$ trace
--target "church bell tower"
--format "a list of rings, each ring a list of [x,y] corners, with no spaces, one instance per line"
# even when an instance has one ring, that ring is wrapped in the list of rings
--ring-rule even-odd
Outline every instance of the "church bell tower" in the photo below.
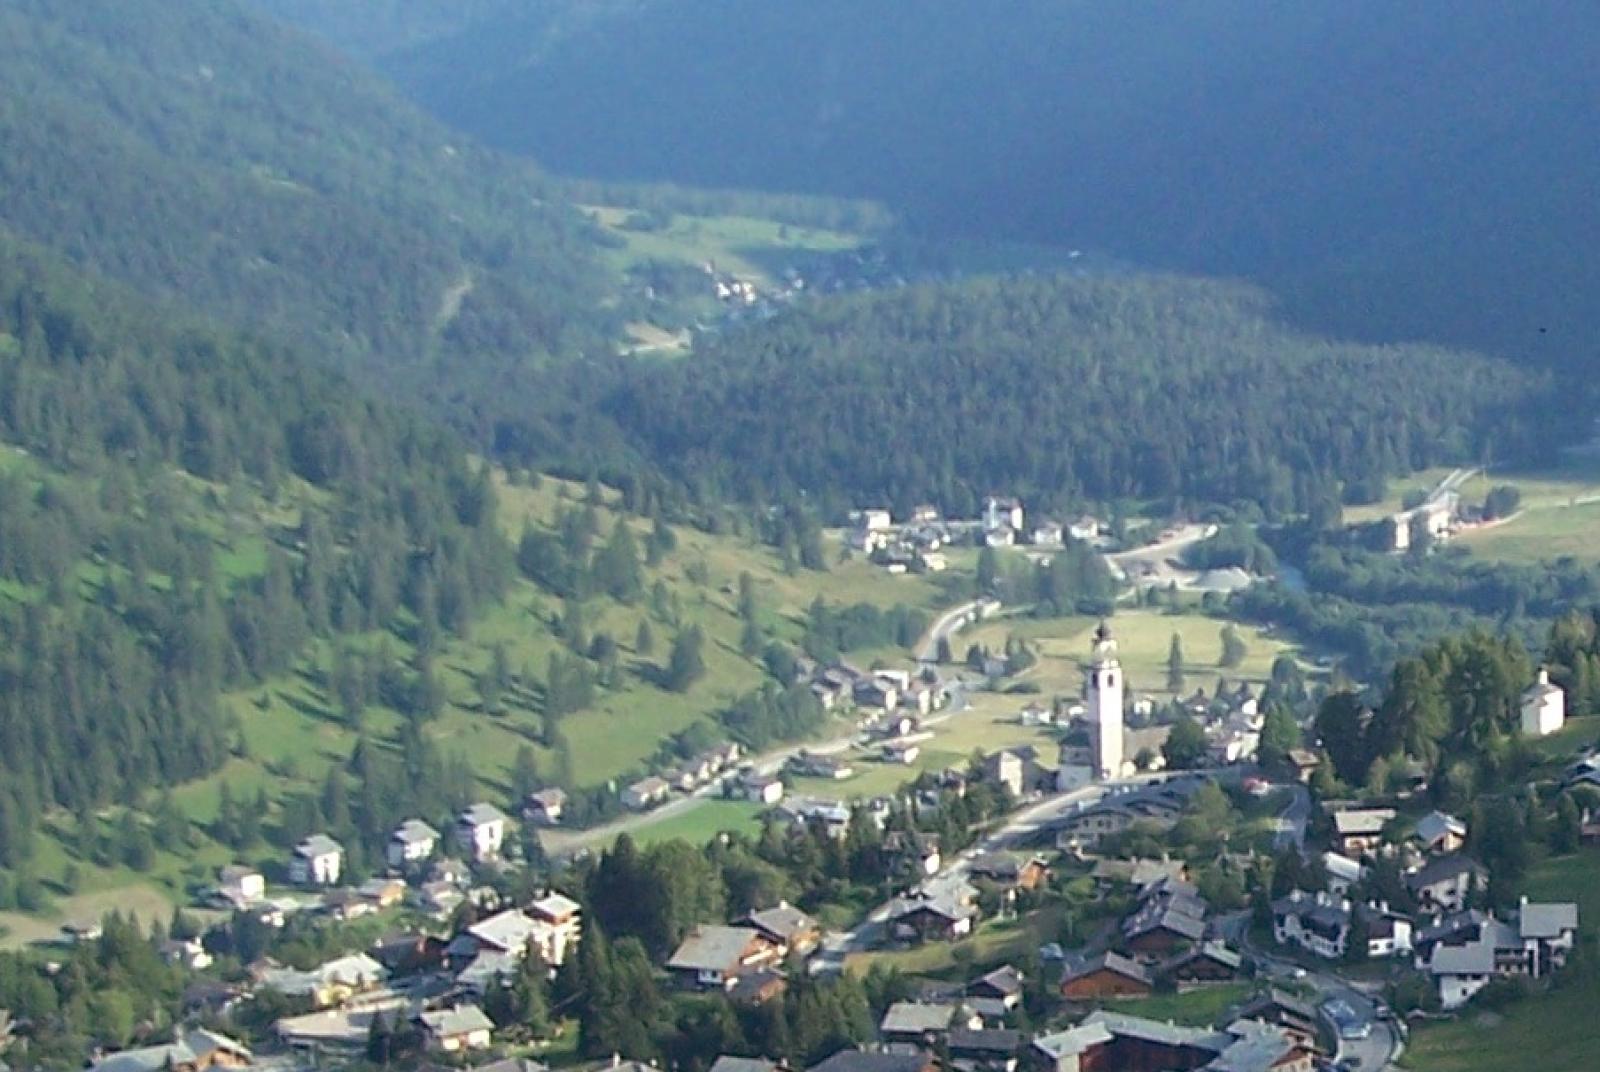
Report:
[[[1103,620],[1095,630],[1091,661],[1086,680],[1086,707],[1091,727],[1095,777],[1102,781],[1122,777],[1124,762],[1123,717],[1124,701],[1124,678],[1109,625]]]

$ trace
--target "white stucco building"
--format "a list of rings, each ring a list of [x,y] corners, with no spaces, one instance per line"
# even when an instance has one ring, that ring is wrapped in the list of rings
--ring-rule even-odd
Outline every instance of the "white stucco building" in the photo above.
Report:
[[[1561,729],[1565,720],[1565,697],[1562,689],[1550,681],[1548,670],[1541,668],[1534,684],[1523,694],[1520,711],[1520,724],[1522,733],[1526,736],[1546,736]]]

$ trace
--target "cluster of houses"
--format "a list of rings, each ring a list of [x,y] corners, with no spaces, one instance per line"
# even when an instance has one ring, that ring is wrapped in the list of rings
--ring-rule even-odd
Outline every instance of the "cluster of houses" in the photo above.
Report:
[[[571,955],[581,935],[580,905],[560,893],[551,891],[523,906],[501,908],[444,935],[415,930],[381,938],[368,951],[343,954],[302,970],[264,959],[248,965],[246,982],[235,984],[197,982],[185,995],[185,1008],[199,1017],[220,1016],[254,994],[271,991],[292,999],[305,1011],[278,1019],[272,1026],[274,1040],[287,1051],[315,1058],[359,1055],[365,1049],[379,1017],[397,1034],[406,1029],[432,1057],[464,1055],[491,1047],[495,1028],[480,1005],[487,989],[514,974],[525,957],[536,956],[552,970]],[[250,1068],[262,1064],[246,1047],[214,1031],[181,1031],[174,1042],[105,1054],[92,1064],[90,1072],[200,1072],[212,1068]],[[498,1072],[528,1072],[532,1069],[494,1069]]]
[[[1350,956],[1352,940],[1365,940],[1361,958],[1408,960],[1432,980],[1444,1009],[1457,1009],[1496,978],[1540,978],[1563,965],[1575,941],[1579,909],[1573,903],[1524,903],[1507,921],[1471,907],[1490,877],[1486,868],[1464,852],[1469,827],[1459,818],[1436,810],[1418,820],[1400,845],[1390,845],[1386,836],[1398,814],[1389,807],[1333,807],[1331,849],[1322,858],[1326,888],[1312,892],[1294,891],[1272,905],[1274,937],[1281,943],[1294,944],[1323,959],[1338,960]],[[1381,856],[1397,860],[1407,893],[1417,905],[1415,914],[1400,913],[1384,902],[1353,902],[1350,895],[1366,877],[1371,861]]]
[[[893,716],[916,718],[929,715],[944,704],[946,697],[944,685],[936,669],[927,665],[916,670],[881,668],[867,672],[842,659],[823,666],[803,658],[796,663],[797,680],[805,683],[823,709],[833,712],[853,712],[862,728],[871,729],[880,726]]]
[[[291,1050],[312,1053],[352,1053],[365,1046],[376,1017],[384,1017],[396,1031],[409,1023],[430,1053],[449,1054],[485,1049],[492,1043],[493,1026],[480,1007],[484,994],[500,980],[512,977],[525,957],[536,956],[552,969],[564,962],[579,941],[581,925],[579,904],[559,893],[549,892],[525,906],[502,908],[465,925],[449,936],[413,932],[382,939],[370,952],[341,956],[304,972],[265,962],[250,966],[253,985],[303,999],[311,1011],[277,1020],[273,1029],[277,1040]]]
[[[662,773],[650,775],[626,786],[621,793],[621,802],[630,811],[647,811],[666,801],[674,791],[688,793],[717,784],[739,771],[739,762],[745,752],[737,742],[725,742],[681,762]]]
[[[916,505],[905,520],[896,523],[889,508],[877,506],[856,510],[846,538],[848,545],[893,573],[932,573],[949,568],[944,548],[966,542],[999,549],[1024,544],[1045,548],[1061,548],[1069,539],[1092,541],[1107,535],[1107,526],[1089,515],[1067,524],[1052,520],[1037,521],[1031,529],[1026,528],[1023,502],[1014,497],[993,496],[986,498],[978,519],[953,520],[944,518],[939,508],[931,505]]]
[[[503,866],[514,821],[493,803],[477,802],[459,811],[446,834],[421,818],[409,818],[396,825],[384,847],[385,872],[353,886],[347,883],[345,846],[326,832],[308,835],[292,848],[282,872],[290,884],[312,894],[277,895],[269,893],[266,876],[260,869],[243,865],[224,866],[205,900],[209,906],[234,912],[249,912],[266,924],[281,927],[294,912],[314,911],[339,919],[351,919],[403,905],[438,918],[448,918],[463,902],[479,902],[491,892],[475,884],[474,868]],[[521,812],[525,821],[544,825],[560,822],[566,794],[557,788],[531,793]],[[205,953],[192,943],[174,943],[168,959],[197,969]]]
[[[791,957],[805,957],[818,947],[822,933],[818,922],[795,906],[782,902],[769,908],[753,911],[732,925],[700,925],[688,934],[673,952],[665,967],[680,987],[690,990],[725,992],[734,1003],[758,1005],[784,994],[789,982],[783,966]]]

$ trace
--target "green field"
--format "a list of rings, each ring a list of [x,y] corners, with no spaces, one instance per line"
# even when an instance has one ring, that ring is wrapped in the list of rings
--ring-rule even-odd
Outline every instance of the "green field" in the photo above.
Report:
[[[696,265],[714,264],[718,271],[767,286],[773,282],[761,255],[784,251],[831,252],[852,249],[861,244],[861,236],[839,231],[786,225],[770,219],[731,215],[709,216],[673,214],[669,225],[658,231],[633,230],[623,225],[633,210],[604,206],[587,206],[589,215],[624,243],[612,256],[623,269],[654,260]]]
[[[1567,556],[1600,562],[1600,462],[1591,457],[1575,458],[1558,467],[1533,471],[1497,470],[1474,476],[1460,488],[1464,504],[1480,504],[1492,486],[1513,485],[1521,494],[1520,512],[1509,520],[1462,532],[1454,542],[1471,549],[1477,557],[1528,565]],[[1439,466],[1390,483],[1387,497],[1376,505],[1345,508],[1347,523],[1373,521],[1400,510],[1406,494],[1430,490],[1452,470]]]
[[[1192,1026],[1209,1026],[1217,1024],[1227,1010],[1245,1000],[1253,991],[1250,983],[1228,983],[1198,988],[1182,993],[1156,994],[1143,998],[1108,1001],[1104,1007],[1117,1012],[1149,1019]]]
[[[1474,556],[1513,563],[1535,564],[1569,556],[1591,562],[1600,561],[1600,502],[1584,499],[1577,505],[1560,504],[1525,507],[1522,513],[1503,523],[1462,534],[1458,542],[1472,550]]]
[[[1238,681],[1265,682],[1276,657],[1297,650],[1278,637],[1266,635],[1251,625],[1235,624],[1247,648],[1246,658],[1237,668],[1220,668],[1222,621],[1196,613],[1173,615],[1153,610],[1119,610],[1109,621],[1126,676],[1130,695],[1170,696],[1166,687],[1167,665],[1172,635],[1179,635],[1185,661],[1186,692],[1201,688],[1211,692],[1219,676]],[[1036,642],[1041,650],[1041,662],[1022,679],[1037,686],[1043,698],[1082,695],[1082,668],[1089,655],[1091,636],[1097,621],[1087,618],[1037,619],[1020,617],[997,620],[960,636],[958,648],[977,641],[994,649],[1002,647],[1008,633]]]
[[[629,832],[637,843],[646,844],[676,839],[684,840],[696,845],[704,845],[722,832],[757,833],[761,827],[759,816],[764,809],[761,805],[744,801],[709,800],[698,802],[690,809],[657,822],[648,822]]]
[[[1494,1015],[1468,1012],[1464,1018],[1447,1024],[1418,1026],[1414,1031],[1402,1065],[1420,1072],[1499,1072],[1504,1069],[1536,1068],[1543,1072],[1590,1072],[1597,1067],[1593,1013],[1600,1000],[1600,975],[1592,964],[1578,967],[1549,992],[1528,999]],[[1544,861],[1532,869],[1524,890],[1531,899],[1574,900],[1580,905],[1580,926],[1591,941],[1600,923],[1600,850],[1587,849],[1578,854]],[[1537,1062],[1529,1063],[1529,1054],[1538,1054]]]

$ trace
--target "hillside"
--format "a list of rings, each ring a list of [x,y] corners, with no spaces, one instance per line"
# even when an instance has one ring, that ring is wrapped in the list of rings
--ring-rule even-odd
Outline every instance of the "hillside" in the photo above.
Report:
[[[507,385],[546,360],[609,345],[616,328],[598,308],[615,286],[598,258],[600,235],[531,165],[506,161],[424,116],[376,78],[328,49],[226,0],[94,0],[66,5],[39,0],[0,2],[0,123],[1,224],[91,270],[157,297],[293,340],[410,399],[423,399],[487,442]]]
[[[1007,5],[1004,18],[982,5],[940,0],[909,21],[897,7],[827,0],[800,5],[643,1],[504,5],[378,60],[415,97],[454,125],[569,174],[877,198],[929,232],[1064,243],[1182,272],[1248,277],[1280,291],[1299,317],[1349,336],[1453,341],[1555,365],[1587,361],[1598,314],[1584,298],[1600,280],[1588,237],[1600,224],[1590,191],[1600,179],[1600,150],[1579,137],[1600,87],[1593,62],[1600,25],[1586,3],[1336,0],[1269,7],[1243,0],[1192,5],[1036,0]]]
[[[26,867],[39,825],[58,808],[86,825],[96,810],[116,802],[162,810],[165,790],[211,773],[248,746],[249,719],[226,705],[223,694],[284,672],[319,639],[397,629],[421,645],[460,629],[502,594],[512,571],[511,552],[497,527],[493,491],[453,439],[359,396],[350,385],[289,348],[231,334],[76,271],[0,233],[0,635],[0,868]],[[384,667],[394,692],[419,714],[421,663]],[[150,853],[152,833],[145,830],[128,852]]]
[[[1419,346],[1381,348],[1328,342],[1284,327],[1263,294],[1242,286],[1165,278],[1080,279],[1065,277],[922,286],[805,304],[775,319],[709,339],[691,362],[659,363],[616,386],[604,403],[615,422],[636,438],[640,452],[725,493],[762,499],[804,491],[837,509],[883,500],[906,512],[914,502],[938,501],[953,515],[973,514],[982,495],[1009,489],[1039,508],[1139,498],[1255,503],[1270,513],[1310,510],[1439,460],[1516,455],[1536,446],[1528,416],[1539,382],[1493,360]]]

